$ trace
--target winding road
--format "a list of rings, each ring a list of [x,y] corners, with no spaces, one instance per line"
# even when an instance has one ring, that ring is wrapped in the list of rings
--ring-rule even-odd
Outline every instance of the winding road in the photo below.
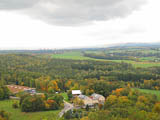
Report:
[[[59,113],[59,117],[62,117],[64,113],[65,113],[70,110],[74,109],[74,106],[71,104],[65,101],[64,102],[64,109]]]

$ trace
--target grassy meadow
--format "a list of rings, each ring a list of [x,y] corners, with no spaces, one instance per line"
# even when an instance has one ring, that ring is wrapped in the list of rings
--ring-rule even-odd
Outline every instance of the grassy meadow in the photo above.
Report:
[[[20,112],[22,111],[18,108],[19,109],[14,109],[12,106],[12,105],[14,101],[12,100],[3,100],[5,101],[0,101],[0,110],[4,110],[10,113],[10,120],[58,120],[58,113],[61,111],[47,111],[39,112],[35,112],[31,113],[33,112],[28,113]]]
[[[97,59],[86,57],[82,55],[84,54],[79,51],[73,51],[71,52],[66,52],[62,54],[54,54],[53,53],[52,58],[61,59],[65,59],[80,60],[90,60],[103,61],[107,61],[120,62],[124,62],[129,63],[136,67],[142,67],[144,68],[156,66],[160,66],[160,62],[151,62],[147,61],[145,60],[151,60],[152,59],[154,58],[144,58],[139,62],[128,60],[111,60]],[[146,61],[144,61],[142,60],[146,59],[144,60]]]
[[[53,58],[62,59],[67,59],[80,60],[91,60],[92,58],[87,57],[83,56],[83,54],[79,51],[75,51],[73,52],[65,52],[62,54],[53,54],[52,56]]]
[[[153,94],[157,96],[159,101],[160,99],[160,90],[155,90],[143,89],[137,89],[135,90],[139,90],[139,91],[144,93]]]
[[[139,62],[128,60],[111,60],[109,61],[117,62],[124,62],[132,64],[134,67],[140,67],[144,68],[156,66],[160,66],[160,62],[153,62],[143,61],[145,62],[141,61]],[[110,60],[106,60],[108,61]]]

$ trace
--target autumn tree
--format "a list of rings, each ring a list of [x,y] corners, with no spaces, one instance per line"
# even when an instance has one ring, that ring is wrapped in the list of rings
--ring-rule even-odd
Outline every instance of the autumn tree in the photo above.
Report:
[[[159,113],[160,115],[160,103],[156,103],[154,106],[153,111]]]

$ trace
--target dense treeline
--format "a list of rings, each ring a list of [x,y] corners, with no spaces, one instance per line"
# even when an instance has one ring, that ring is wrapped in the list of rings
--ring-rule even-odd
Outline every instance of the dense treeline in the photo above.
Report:
[[[125,55],[121,53],[116,54],[118,53],[116,53],[112,54],[114,53],[110,54],[102,53],[101,54],[91,53],[84,53],[84,56],[87,57],[98,59],[114,60],[136,60],[136,58],[134,57],[129,55],[128,57],[126,54]]]
[[[86,119],[87,120],[109,120],[159,120],[160,118],[160,114],[159,116],[160,110],[159,112],[160,105],[156,97],[156,96],[149,95],[141,93],[137,92],[139,91],[134,91],[127,88],[121,88],[112,92],[112,94],[108,97],[107,98],[104,105],[104,108],[102,108],[97,112],[90,112]],[[102,115],[103,113],[103,117]]]
[[[3,85],[0,85],[0,100],[8,99],[9,97],[10,92],[9,91],[7,87]]]
[[[20,99],[20,103],[21,111],[24,112],[33,112],[38,111],[53,110],[57,110],[63,107],[63,96],[57,94],[50,96],[52,95],[48,96],[47,94],[45,95],[34,95],[34,96],[27,94],[25,94],[21,96]]]
[[[22,54],[8,54],[4,55],[0,55],[0,84],[17,84],[32,87],[43,90],[49,92],[65,91],[71,89],[83,89],[85,93],[90,93],[94,89],[90,90],[88,87],[91,83],[96,85],[97,82],[101,81],[107,83],[105,84],[110,84],[114,85],[114,83],[119,83],[119,86],[130,83],[134,87],[142,87],[145,80],[154,80],[154,87],[160,87],[160,84],[156,80],[160,79],[159,71],[160,67],[144,68],[134,68],[131,64],[123,63],[106,62],[98,61],[85,61],[71,60],[67,60],[47,58],[42,58],[38,56],[34,55]],[[105,93],[103,94],[106,96],[108,95]]]

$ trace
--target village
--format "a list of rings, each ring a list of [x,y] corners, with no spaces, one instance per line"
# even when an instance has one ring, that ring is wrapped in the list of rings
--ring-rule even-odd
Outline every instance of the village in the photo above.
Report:
[[[88,96],[82,94],[81,90],[72,90],[71,92],[72,96],[73,97],[69,100],[71,101],[66,101],[64,97],[64,101],[63,99],[64,103],[64,107],[60,113],[59,112],[59,117],[62,117],[64,113],[65,113],[70,110],[79,109],[83,108],[83,109],[87,108],[91,108],[92,109],[96,107],[101,104],[102,105],[103,105],[105,101],[105,97],[99,94],[93,93],[92,95]],[[25,93],[29,94],[33,96],[36,95],[41,96],[45,94],[43,93],[37,92],[36,88],[31,88],[26,86],[16,85],[7,85],[8,88],[11,93],[10,97],[8,98],[16,100],[20,100],[20,97],[17,97],[17,94],[21,93]],[[55,94],[60,94],[57,92],[55,92]]]
[[[83,103],[82,102],[82,107],[85,108],[86,106],[90,106],[88,107],[92,108],[96,105],[100,104],[104,104],[105,100],[105,97],[99,94],[94,93],[90,96],[83,95],[81,91],[79,90],[72,90],[72,92],[73,98],[81,100]],[[78,106],[80,105],[75,103],[77,102],[74,102],[75,107],[76,106]]]

